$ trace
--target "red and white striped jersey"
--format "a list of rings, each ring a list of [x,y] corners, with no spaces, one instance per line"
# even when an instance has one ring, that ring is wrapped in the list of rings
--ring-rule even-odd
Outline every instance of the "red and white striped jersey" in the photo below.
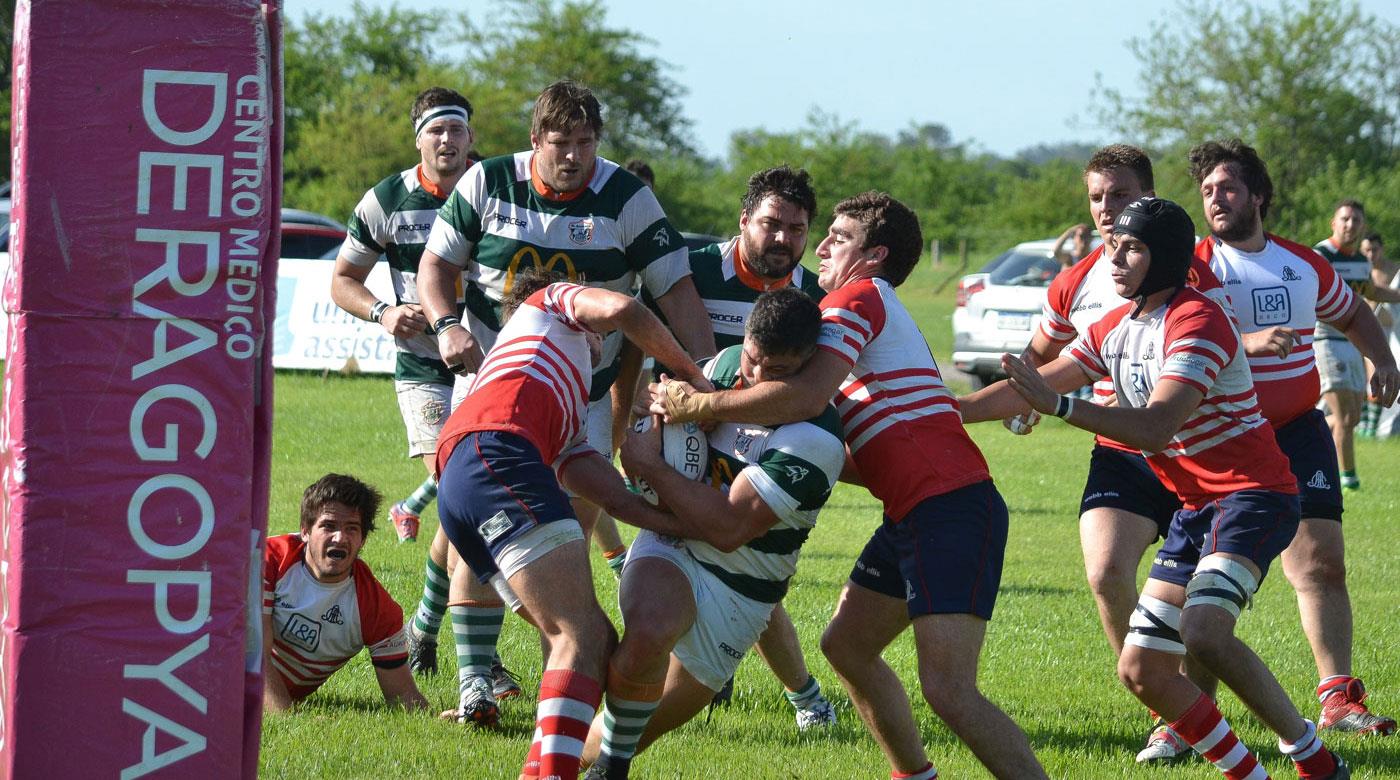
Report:
[[[467,394],[442,429],[437,452],[437,468],[439,473],[458,441],[468,433],[486,430],[506,431],[526,438],[538,449],[544,463],[552,464],[561,453],[587,441],[585,423],[592,372],[592,361],[586,334],[591,331],[575,317],[574,300],[585,287],[560,281],[534,293],[523,302],[501,330],[493,348],[488,352]]]
[[[1105,245],[1101,245],[1078,263],[1057,275],[1050,285],[1040,325],[1040,332],[1053,343],[1062,347],[1068,344],[1111,311],[1123,305],[1125,299],[1118,295],[1111,275],[1112,263],[1105,250]],[[1229,313],[1229,302],[1219,281],[1206,263],[1194,257],[1188,273],[1187,283],[1221,305]],[[1112,382],[1106,378],[1094,383],[1093,389],[1095,402],[1102,404],[1113,396]],[[1105,446],[1132,452],[1136,449],[1097,435],[1096,442]]]
[[[964,429],[956,400],[946,387],[924,337],[888,282],[882,279],[865,279],[829,293],[822,299],[823,325],[819,346],[848,362],[852,369],[833,400],[840,415],[846,439],[862,478],[873,495],[884,503],[885,514],[897,522],[921,500],[987,479],[989,474],[985,460]]]
[[[1350,313],[1357,297],[1331,266],[1311,248],[1268,234],[1265,249],[1255,253],[1243,252],[1209,236],[1197,245],[1196,256],[1208,262],[1230,298],[1241,333],[1249,333],[1276,326],[1287,326],[1297,331],[1300,341],[1286,358],[1269,355],[1247,357],[1264,415],[1277,428],[1313,408],[1321,394],[1314,354],[1314,329],[1317,321],[1335,322]]]
[[[1297,493],[1296,480],[1260,410],[1239,334],[1225,311],[1199,291],[1188,288],[1177,293],[1168,305],[1135,320],[1130,315],[1135,304],[1130,301],[1108,313],[1070,346],[1066,354],[1094,377],[1108,377],[1121,407],[1144,408],[1159,381],[1179,381],[1202,391],[1205,397],[1161,453],[1143,452],[1156,474],[1192,509],[1231,493],[1250,488]]]
[[[296,533],[269,538],[264,553],[263,582],[263,613],[272,617],[271,673],[279,674],[293,699],[299,700],[311,694],[363,648],[368,647],[372,663],[396,666],[408,659],[403,612],[362,560],[355,560],[350,577],[338,583],[324,584],[315,579],[303,561],[304,543]]]

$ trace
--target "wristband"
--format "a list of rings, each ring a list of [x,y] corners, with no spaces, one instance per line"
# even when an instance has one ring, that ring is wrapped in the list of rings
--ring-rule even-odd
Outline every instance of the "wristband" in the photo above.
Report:
[[[383,301],[376,301],[371,308],[369,317],[372,322],[381,323],[384,315],[391,306]]]
[[[1070,396],[1060,395],[1057,408],[1053,414],[1060,418],[1067,418],[1072,411],[1074,406],[1074,399]]]
[[[444,331],[454,327],[462,327],[460,318],[454,315],[445,315],[434,322],[432,328],[435,334],[441,335]]]

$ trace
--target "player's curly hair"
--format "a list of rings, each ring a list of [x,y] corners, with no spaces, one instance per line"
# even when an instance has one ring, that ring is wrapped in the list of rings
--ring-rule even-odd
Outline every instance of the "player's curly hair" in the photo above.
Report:
[[[907,279],[922,255],[923,241],[917,215],[908,207],[888,194],[876,191],[869,191],[840,201],[834,208],[833,217],[846,216],[860,224],[865,234],[864,249],[880,246],[886,247],[888,252],[877,275],[897,288]]]
[[[546,269],[540,266],[522,266],[512,279],[510,289],[503,297],[501,301],[502,312],[501,323],[504,324],[514,312],[529,296],[555,282],[567,281],[566,277],[555,271]]]
[[[817,202],[815,193],[812,187],[809,173],[804,169],[794,169],[786,165],[765,169],[754,174],[748,179],[746,192],[742,201],[742,214],[751,215],[770,196],[779,197],[805,210],[809,221],[816,214]]]
[[[1254,148],[1247,145],[1239,138],[1222,141],[1207,141],[1191,149],[1188,154],[1189,172],[1198,186],[1220,165],[1227,164],[1236,168],[1250,194],[1261,198],[1259,210],[1260,219],[1267,217],[1273,194],[1273,186],[1267,167]]]
[[[1101,148],[1092,155],[1086,164],[1083,171],[1085,178],[1091,173],[1105,174],[1115,169],[1124,168],[1134,172],[1142,192],[1151,192],[1155,190],[1153,169],[1150,157],[1140,148],[1126,144],[1113,144]]]
[[[602,108],[596,97],[588,87],[571,80],[560,80],[546,87],[537,98],[533,109],[531,131],[532,136],[542,139],[547,132],[571,133],[580,127],[586,126],[592,130],[597,138],[601,138],[603,127]]]
[[[368,484],[352,476],[330,473],[317,480],[304,491],[301,504],[301,529],[305,530],[311,527],[325,505],[332,502],[342,503],[360,514],[362,536],[367,537],[374,529],[382,498],[381,494]]]
[[[760,350],[769,355],[806,355],[815,349],[821,330],[821,311],[817,303],[798,287],[787,287],[768,291],[758,297],[750,313],[745,326],[746,334]]]

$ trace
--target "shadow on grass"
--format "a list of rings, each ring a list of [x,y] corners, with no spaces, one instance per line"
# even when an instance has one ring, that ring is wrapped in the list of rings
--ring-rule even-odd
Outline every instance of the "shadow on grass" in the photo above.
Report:
[[[1077,593],[1077,589],[1064,587],[1038,584],[1002,583],[999,591],[1000,595],[1027,596],[1070,595]]]

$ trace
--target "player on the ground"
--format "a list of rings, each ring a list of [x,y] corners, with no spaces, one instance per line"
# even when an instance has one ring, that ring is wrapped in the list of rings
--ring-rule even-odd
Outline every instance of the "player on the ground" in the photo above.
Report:
[[[1301,494],[1302,519],[1295,540],[1282,555],[1283,571],[1297,593],[1300,616],[1313,653],[1320,679],[1316,692],[1321,702],[1320,727],[1383,734],[1394,732],[1396,720],[1371,713],[1364,703],[1365,687],[1352,673],[1352,614],[1346,583],[1342,526],[1343,505],[1335,447],[1321,411],[1314,408],[1321,393],[1312,344],[1314,323],[1321,320],[1340,330],[1375,365],[1370,391],[1385,407],[1393,403],[1400,384],[1400,372],[1373,312],[1361,303],[1341,277],[1311,249],[1264,232],[1262,225],[1273,195],[1267,167],[1252,148],[1236,140],[1203,143],[1189,152],[1191,171],[1200,188],[1211,235],[1197,244],[1196,255],[1207,260],[1231,298],[1264,415],[1273,427],[1281,449],[1288,456]]]
[[[436,484],[431,475],[438,434],[449,413],[454,377],[443,362],[418,299],[416,277],[427,236],[437,211],[472,163],[474,133],[470,125],[472,106],[466,98],[447,88],[433,86],[416,95],[410,116],[421,161],[417,166],[385,178],[363,196],[349,222],[347,238],[337,258],[331,288],[333,301],[351,315],[380,323],[396,340],[395,386],[409,441],[409,457],[422,459],[429,475],[413,494],[392,506],[388,515],[401,542],[416,540],[421,514],[436,496]],[[456,567],[456,557],[439,526],[428,555],[421,601],[407,628],[411,670],[421,673],[437,672],[437,635],[448,606],[450,572]],[[388,261],[396,298],[394,305],[378,300],[364,283],[381,255]],[[505,698],[521,693],[513,677],[493,654],[489,665],[494,697]],[[451,608],[454,626],[468,619],[461,604]]]
[[[645,526],[633,542],[624,571],[619,598],[626,630],[610,664],[604,709],[593,725],[584,757],[594,761],[587,778],[625,779],[632,757],[665,733],[684,724],[705,707],[732,676],[749,647],[756,642],[786,592],[798,555],[846,461],[839,416],[829,405],[819,417],[774,427],[724,422],[709,432],[709,478],[698,483],[672,469],[660,455],[659,427],[629,437],[621,452],[628,473],[645,481],[675,514],[665,524]],[[706,374],[717,388],[750,387],[797,372],[815,350],[822,317],[815,301],[795,287],[781,287],[761,295],[747,315],[743,343],[727,347],[706,365]]]
[[[691,276],[713,326],[716,345],[722,349],[743,343],[751,308],[764,291],[794,287],[818,301],[824,295],[814,275],[800,264],[806,245],[810,220],[817,207],[808,172],[783,165],[760,171],[750,176],[739,214],[739,234],[730,240],[691,251],[689,258]],[[815,677],[809,672],[793,621],[779,602],[756,648],[783,686],[785,699],[793,706],[799,731],[835,724],[836,715]],[[716,698],[727,701],[727,687]],[[643,300],[654,307],[654,302],[644,293]]]
[[[284,711],[307,697],[363,648],[368,647],[376,678],[387,702],[417,711],[429,705],[417,688],[408,667],[402,610],[358,556],[366,537],[373,529],[380,502],[379,492],[353,477],[330,473],[307,488],[301,502],[300,532],[268,538],[263,557],[263,600],[264,704],[266,711]]]
[[[1366,393],[1367,369],[1361,353],[1348,339],[1346,334],[1319,319],[1314,330],[1314,344],[1322,397],[1328,409],[1328,422],[1339,459],[1341,486],[1354,491],[1360,487],[1354,448],[1354,430],[1360,421]],[[1365,208],[1358,200],[1346,199],[1337,204],[1331,224],[1331,236],[1313,247],[1357,296],[1380,302],[1400,302],[1400,292],[1374,284],[1370,260],[1358,250],[1366,223]]]
[[[1233,634],[1240,612],[1250,603],[1272,560],[1288,546],[1299,524],[1298,488],[1255,395],[1243,343],[1228,314],[1218,304],[1187,285],[1195,228],[1184,209],[1172,202],[1146,196],[1130,204],[1115,221],[1112,275],[1120,296],[1129,299],[1093,324],[1056,360],[1038,370],[1007,354],[1002,361],[1010,379],[965,398],[963,413],[968,421],[1002,418],[1030,407],[1143,450],[1159,479],[1171,486],[1183,503],[1155,560],[1132,620],[1118,669],[1124,685],[1230,779],[1254,780],[1268,776],[1253,754],[1239,742],[1211,699],[1180,671],[1185,653],[1225,682],[1280,739],[1280,750],[1295,761],[1300,778],[1338,780],[1351,777],[1346,765],[1324,747],[1312,722],[1303,719],[1261,659]],[[1118,402],[1111,406],[1081,403],[1061,394],[1103,377],[1111,378]]]
[[[773,425],[815,417],[834,398],[859,476],[884,506],[884,520],[857,561],[822,641],[823,649],[891,765],[892,776],[920,780],[937,776],[924,750],[903,685],[880,653],[912,624],[918,654],[921,689],[933,710],[997,777],[1046,777],[1020,728],[976,688],[978,657],[996,598],[1008,529],[1007,511],[988,474],[985,460],[962,426],[956,401],[946,388],[922,334],[893,290],[909,276],[923,251],[917,215],[887,194],[870,192],[837,203],[829,233],[818,248],[824,326],[819,350],[798,373],[751,388],[703,394],[675,380],[653,385],[653,409],[673,419],[752,421]]]
[[[578,283],[629,294],[637,277],[656,298],[681,343],[697,358],[714,354],[713,339],[705,312],[691,282],[683,239],[667,220],[653,194],[638,178],[595,154],[603,126],[600,104],[590,91],[575,82],[563,81],[548,86],[534,103],[530,150],[483,161],[464,174],[434,223],[420,267],[419,294],[430,321],[456,315],[455,290],[465,271],[466,311],[462,326],[436,335],[446,364],[474,372],[500,329],[500,302],[522,270],[534,267],[557,270]],[[496,708],[485,683],[504,612],[502,603],[463,572],[452,578],[453,599],[472,612],[465,631],[458,633],[460,685],[464,710]],[[605,340],[603,358],[594,365],[589,391],[588,438],[600,452],[611,452],[611,407],[609,396],[621,336],[614,332]],[[580,504],[576,512],[585,529],[590,531],[597,509]]]
[[[481,363],[468,394],[445,424],[438,450],[439,512],[446,534],[483,583],[496,582],[498,591],[538,629],[546,649],[546,665],[540,686],[536,735],[522,773],[526,777],[575,778],[583,739],[602,696],[608,660],[617,637],[593,592],[585,535],[560,482],[624,520],[641,526],[660,513],[625,488],[613,465],[587,442],[588,382],[598,358],[604,334],[617,329],[689,378],[705,383],[703,375],[654,315],[629,295],[564,282],[538,268],[519,272],[502,306],[502,326],[495,345]],[[444,315],[433,324],[440,339],[464,327],[454,315]],[[477,710],[483,720],[494,720],[495,711]]]
[[[1178,497],[1155,476],[1140,450],[1101,435],[1096,438],[1081,499],[1079,529],[1087,579],[1096,602],[1101,624],[1116,657],[1120,656],[1138,596],[1136,575],[1141,558],[1151,544],[1166,535],[1174,512],[1181,507]],[[1114,283],[1111,246],[1116,218],[1128,204],[1154,191],[1153,163],[1143,150],[1124,144],[1113,144],[1096,151],[1083,169],[1091,216],[1105,242],[1072,267],[1056,276],[1049,289],[1041,323],[1021,359],[1034,366],[1050,363],[1079,335],[1123,302]],[[1136,756],[1139,762],[1168,761],[1191,755],[1191,748],[1159,718],[1155,718],[1145,748]],[[1193,260],[1187,283],[1223,305],[1229,305],[1223,289],[1204,261]],[[1104,378],[1093,385],[1095,403],[1111,403],[1115,397],[1112,382]]]

